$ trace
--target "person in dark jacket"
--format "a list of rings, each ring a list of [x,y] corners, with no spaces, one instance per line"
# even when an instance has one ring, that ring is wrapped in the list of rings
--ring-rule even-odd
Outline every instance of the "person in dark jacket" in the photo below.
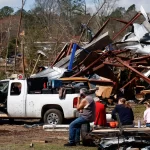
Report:
[[[127,102],[126,104],[126,99],[124,98],[120,98],[118,101],[118,106],[117,104],[112,112],[112,117],[114,120],[118,120],[116,118],[116,113],[118,113],[120,120],[121,124],[124,125],[128,125],[129,127],[133,127],[134,115],[131,107]]]

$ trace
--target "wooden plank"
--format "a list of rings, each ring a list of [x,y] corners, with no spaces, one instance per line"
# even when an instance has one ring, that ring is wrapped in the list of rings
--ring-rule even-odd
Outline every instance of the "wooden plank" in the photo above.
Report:
[[[46,143],[46,141],[44,140],[32,140],[32,143]]]
[[[99,129],[97,130],[93,130],[92,133],[109,133],[114,132],[115,133],[119,133],[121,131],[118,129]]]
[[[123,127],[124,131],[128,131],[137,132],[135,131],[142,132],[150,132],[150,128],[148,127],[144,127],[146,128],[124,128]]]
[[[6,114],[0,114],[0,117],[3,118],[8,118],[8,115]]]
[[[68,132],[70,130],[68,129],[44,129],[44,131],[57,131],[59,132],[62,131],[60,132],[64,131]]]
[[[150,128],[146,127],[147,128],[123,128],[123,131],[126,132],[150,132]],[[114,129],[112,128],[108,129],[105,129],[93,130],[92,133],[113,133],[111,132],[115,133],[119,133],[121,131],[117,128]]]
[[[59,137],[60,136],[57,136],[53,137],[48,137],[44,140],[46,141],[54,139],[61,140],[68,140],[68,137],[63,137],[65,136]]]

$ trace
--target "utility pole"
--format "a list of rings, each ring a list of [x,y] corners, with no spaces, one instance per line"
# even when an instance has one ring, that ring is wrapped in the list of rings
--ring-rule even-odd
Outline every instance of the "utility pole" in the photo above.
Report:
[[[7,64],[8,52],[9,43],[10,35],[10,27],[8,27],[7,34],[8,35],[7,48],[5,59],[5,73],[7,73]]]
[[[18,41],[21,28],[22,19],[23,15],[23,8],[25,4],[26,0],[22,0],[22,5],[21,9],[19,22],[17,34],[16,41],[15,54],[15,60],[13,73],[14,72],[15,74],[16,70],[16,62],[17,64],[16,59],[17,52],[18,48],[17,50],[18,46]]]
[[[4,45],[2,44],[3,42],[2,37],[3,39],[2,35],[3,37],[3,32],[2,34],[3,30],[2,23],[1,24],[1,45]]]
[[[9,46],[9,41],[10,43],[9,39],[10,41],[10,32],[12,23],[11,20],[12,18],[10,16],[9,28],[8,26],[7,33],[7,47],[5,59],[5,73],[7,77],[7,62],[8,54],[9,48],[8,50]]]
[[[24,55],[24,49],[25,41],[24,37],[22,37],[21,44],[22,58],[22,72],[24,79],[25,77],[25,68]]]

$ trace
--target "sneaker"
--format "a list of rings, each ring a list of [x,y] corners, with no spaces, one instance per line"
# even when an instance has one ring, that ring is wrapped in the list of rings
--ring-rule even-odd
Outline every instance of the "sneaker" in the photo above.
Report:
[[[64,144],[64,146],[76,146],[76,144],[74,143],[68,143]]]

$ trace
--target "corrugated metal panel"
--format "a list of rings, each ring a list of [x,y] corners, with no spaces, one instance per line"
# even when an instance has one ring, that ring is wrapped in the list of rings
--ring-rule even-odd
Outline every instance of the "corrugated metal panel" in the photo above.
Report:
[[[109,36],[107,31],[106,33],[100,36],[96,39],[94,40],[90,43],[82,47],[83,49],[80,49],[76,51],[73,65],[74,66],[76,65],[85,58],[88,54],[88,52],[90,52],[94,50],[104,49],[107,45],[111,43],[112,41]],[[70,55],[66,57],[61,60],[57,63],[54,65],[57,67],[67,68],[70,58]],[[85,49],[87,51],[82,50]]]

